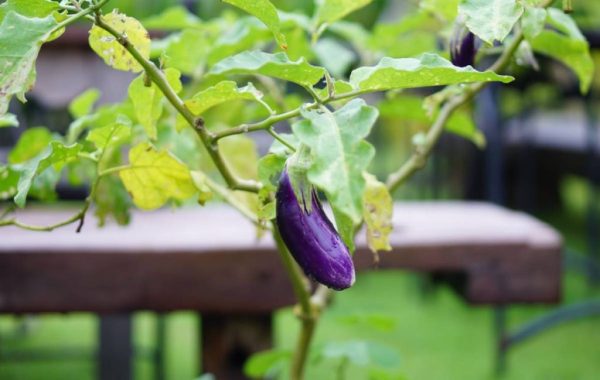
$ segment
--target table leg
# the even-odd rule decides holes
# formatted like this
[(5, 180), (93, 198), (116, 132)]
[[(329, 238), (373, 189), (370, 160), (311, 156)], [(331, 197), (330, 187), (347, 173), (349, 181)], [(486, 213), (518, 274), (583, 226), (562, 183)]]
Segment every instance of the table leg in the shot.
[(248, 357), (255, 353), (272, 347), (272, 313), (254, 315), (218, 314), (204, 313), (201, 318), (201, 360), (203, 373), (212, 373), (218, 379), (228, 379), (233, 380), (246, 378), (243, 374), (243, 366)]
[(100, 346), (98, 356), (98, 375), (100, 380), (129, 380), (133, 378), (132, 363), (133, 354), (132, 343), (132, 322), (130, 314), (113, 314), (100, 316)]

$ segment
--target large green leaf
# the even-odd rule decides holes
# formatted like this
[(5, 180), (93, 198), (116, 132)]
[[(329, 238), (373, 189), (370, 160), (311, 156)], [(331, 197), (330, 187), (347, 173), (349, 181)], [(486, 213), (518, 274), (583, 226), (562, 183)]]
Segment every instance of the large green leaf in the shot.
[(45, 149), (52, 139), (52, 135), (48, 129), (44, 127), (34, 127), (25, 130), (21, 135), (17, 143), (13, 148), (8, 155), (8, 162), (11, 164), (15, 164), (22, 163), (36, 156)]
[(223, 60), (214, 65), (209, 73), (216, 75), (248, 74), (253, 75), (259, 74), (273, 77), (296, 83), (305, 86), (311, 86), (319, 81), (325, 75), (325, 69), (311, 65), (303, 58), (296, 61), (290, 61), (285, 53), (271, 54), (259, 51), (250, 51), (241, 53)]
[(325, 192), (333, 208), (340, 213), (346, 215), (354, 224), (358, 224), (362, 217), (362, 200), (365, 183), (362, 173), (367, 167), (374, 155), (374, 148), (364, 139), (369, 133), (378, 116), (378, 111), (374, 108), (369, 106), (361, 99), (355, 99), (333, 113), (325, 109), (315, 110), (303, 110), (302, 115), (306, 120), (293, 125), (292, 130), (300, 142), (310, 147), (313, 160), (308, 172), (309, 181)]
[(268, 0), (255, 0), (251, 1), (243, 0), (222, 0), (225, 2), (240, 8), (262, 21), (272, 32), (279, 46), (283, 49), (287, 49), (287, 45), (285, 37), (280, 29), (280, 22), (277, 10), (273, 4)]
[(251, 83), (244, 87), (238, 88), (236, 83), (232, 81), (222, 81), (215, 85), (197, 93), (190, 99), (185, 101), (186, 106), (196, 115), (201, 115), (207, 110), (213, 107), (226, 102), (236, 100), (258, 100), (262, 98), (262, 93), (255, 88)]
[(23, 94), (31, 89), (35, 80), (35, 62), (42, 43), (48, 39), (53, 29), (57, 24), (53, 16), (49, 15), (44, 18), (27, 18), (10, 10), (3, 19), (0, 26), (0, 115), (7, 112), (9, 101), (16, 94), (24, 102)]
[(17, 193), (14, 198), (15, 203), (20, 207), (25, 207), (26, 199), (35, 177), (41, 174), (52, 165), (58, 172), (64, 164), (76, 158), (82, 147), (80, 144), (66, 145), (58, 141), (52, 141), (44, 150), (35, 157), (21, 164), (14, 165), (13, 168), (21, 172), (17, 188)]
[(551, 57), (561, 62), (574, 71), (578, 77), (580, 82), (580, 92), (585, 93), (588, 91), (592, 81), (594, 72), (594, 63), (590, 55), (589, 46), (586, 40), (577, 39), (549, 30), (543, 30), (537, 37), (530, 41), (532, 48), (537, 52)]
[(403, 88), (437, 86), (461, 83), (497, 81), (506, 83), (512, 81), (513, 77), (500, 75), (490, 71), (480, 72), (469, 66), (465, 67), (457, 67), (447, 60), (435, 54), (426, 53), (417, 58), (393, 58), (385, 57), (375, 66), (358, 68), (351, 72), (350, 82), (356, 89), (371, 91), (378, 91)]
[(365, 172), (364, 175), (366, 182), (366, 187), (363, 196), (363, 215), (366, 226), (367, 243), (372, 252), (376, 252), (382, 250), (390, 251), (391, 247), (389, 241), (389, 236), (392, 230), (393, 202), (392, 198), (385, 184), (378, 181), (376, 177)]
[(373, 1), (371, 0), (317, 0), (316, 19), (318, 25), (324, 23), (330, 24), (345, 17), (347, 15), (367, 5)]
[(119, 172), (120, 177), (125, 187), (133, 197), (134, 204), (141, 209), (149, 210), (161, 207), (170, 199), (185, 200), (195, 194), (196, 190), (188, 168), (176, 158), (166, 150), (157, 150), (148, 143), (140, 143), (131, 149), (129, 153), (129, 167)]
[(449, 22), (453, 21), (456, 17), (458, 12), (458, 6), (461, 0), (422, 0), (418, 3), (420, 8), (428, 13), (434, 14), (444, 19)]
[(56, 2), (48, 0), (9, 0), (0, 5), (0, 23), (9, 12), (13, 11), (23, 16), (38, 18), (43, 18), (50, 15), (55, 11), (59, 9), (59, 4)]
[(459, 11), (465, 19), (466, 25), (468, 29), (484, 41), (492, 45), (495, 40), (502, 42), (512, 29), (515, 24), (523, 13), (524, 8), (520, 1), (514, 0), (465, 0), (459, 7)]
[[(137, 119), (144, 128), (146, 132), (151, 139), (156, 139), (157, 133), (156, 124), (161, 115), (163, 109), (161, 101), (165, 96), (154, 82), (147, 86), (144, 78), (145, 74), (142, 74), (135, 79), (131, 83), (128, 90), (129, 97), (132, 101)], [(165, 77), (175, 92), (179, 92), (182, 88), (180, 80), (180, 72), (173, 68), (167, 68), (164, 73)]]
[[(138, 72), (142, 70), (142, 67), (119, 42), (117, 38), (98, 26), (94, 25), (90, 31), (89, 38), (90, 47), (111, 67), (120, 70)], [(128, 42), (133, 45), (143, 58), (149, 58), (150, 50), (150, 39), (148, 33), (139, 21), (134, 18), (113, 11), (112, 13), (102, 16), (102, 20), (109, 25), (119, 33), (127, 37)]]

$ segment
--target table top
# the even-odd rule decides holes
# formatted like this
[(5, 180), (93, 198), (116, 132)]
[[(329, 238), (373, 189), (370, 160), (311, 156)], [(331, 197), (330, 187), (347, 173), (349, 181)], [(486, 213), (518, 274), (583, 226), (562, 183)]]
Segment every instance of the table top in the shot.
[[(164, 209), (148, 212), (134, 211), (131, 225), (125, 226), (110, 224), (101, 228), (96, 226), (94, 218), (90, 214), (80, 234), (75, 232), (76, 224), (48, 232), (34, 232), (12, 227), (0, 228), (0, 253), (29, 252), (89, 252), (142, 251), (149, 253), (157, 252), (184, 251), (199, 253), (215, 249), (224, 251), (239, 250), (274, 249), (274, 244), (268, 233), (258, 239), (255, 226), (231, 208), (217, 205), (213, 206), (176, 209)], [(524, 213), (512, 211), (489, 203), (477, 202), (409, 202), (395, 204), (393, 220), (394, 229), (390, 239), (393, 247), (422, 246), (509, 244), (524, 244), (533, 247), (554, 247), (561, 244), (561, 239), (557, 232), (545, 224)], [(72, 206), (61, 208), (55, 207), (34, 207), (18, 212), (19, 220), (32, 224), (48, 225), (67, 218), (77, 211)], [(364, 232), (357, 236), (357, 247), (367, 246)]]
[[(134, 211), (131, 225), (124, 227), (113, 225), (98, 228), (90, 214), (80, 234), (75, 232), (75, 225), (48, 232), (33, 232), (11, 227), (0, 228), (0, 312), (92, 311), (101, 313), (141, 310), (163, 311), (185, 309), (219, 313), (245, 313), (266, 312), (294, 303), (292, 290), (272, 241), (268, 234), (258, 240), (255, 227), (232, 208), (216, 205), (203, 208), (166, 209), (150, 212)], [(561, 238), (555, 230), (531, 216), (486, 203), (472, 202), (405, 202), (394, 207), (394, 231), (391, 237), (392, 251), (379, 253), (381, 260), (376, 267), (365, 242), (365, 234), (361, 232), (357, 239), (357, 252), (353, 258), (357, 270), (388, 270), (409, 269), (441, 275), (451, 281), (468, 302), (476, 304), (545, 303), (559, 301), (561, 270)], [(19, 219), (25, 222), (46, 225), (65, 219), (77, 210), (71, 207), (37, 207), (17, 212)]]

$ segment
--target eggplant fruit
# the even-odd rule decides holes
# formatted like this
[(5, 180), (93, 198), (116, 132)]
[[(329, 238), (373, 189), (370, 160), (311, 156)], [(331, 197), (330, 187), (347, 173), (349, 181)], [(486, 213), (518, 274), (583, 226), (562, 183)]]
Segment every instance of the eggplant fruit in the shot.
[(295, 260), (308, 276), (318, 282), (332, 289), (341, 290), (348, 288), (355, 282), (355, 271), (351, 256), (341, 238), (324, 212), (315, 190), (311, 189), (310, 193), (311, 199), (298, 199), (294, 190), (286, 168), (282, 171), (276, 196), (276, 220), (282, 239)]
[(475, 43), (475, 35), (464, 28), (457, 28), (455, 34), (450, 42), (450, 48), (451, 62), (456, 66), (462, 67), (469, 66), (473, 66), (475, 57), (477, 51)]

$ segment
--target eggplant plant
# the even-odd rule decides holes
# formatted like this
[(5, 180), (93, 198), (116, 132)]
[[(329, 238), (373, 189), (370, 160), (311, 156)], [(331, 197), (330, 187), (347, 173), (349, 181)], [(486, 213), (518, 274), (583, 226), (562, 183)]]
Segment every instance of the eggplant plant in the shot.
[[(470, 101), (491, 82), (510, 83), (517, 55), (539, 53), (558, 60), (576, 73), (582, 94), (588, 91), (592, 81), (593, 65), (588, 45), (573, 19), (551, 0), (424, 0), (406, 5), (394, 21), (371, 24), (357, 22), (372, 0), (318, 0), (310, 13), (284, 11), (268, 0), (225, 0), (221, 14), (204, 20), (180, 5), (141, 21), (111, 8), (110, 0), (9, 0), (0, 5), (0, 128), (17, 128), (20, 122), (8, 104), (25, 100), (36, 79), (35, 63), (41, 49), (73, 28), (89, 28), (89, 47), (111, 68), (136, 74), (122, 102), (95, 106), (101, 93), (90, 87), (68, 105), (72, 121), (61, 134), (44, 127), (26, 128), (0, 168), (0, 200), (6, 201), (0, 225), (48, 232), (60, 227), (83, 229), (85, 217), (93, 209), (100, 225), (112, 220), (121, 224), (129, 223), (131, 207), (150, 211), (168, 204), (180, 205), (195, 200), (202, 205), (220, 198), (238, 210), (260, 230), (273, 236), (298, 301), (297, 314), (301, 329), (287, 372), (290, 379), (302, 379), (316, 325), (335, 290), (347, 289), (356, 282), (352, 258), (356, 233), (364, 230), (372, 252), (389, 250), (394, 192), (424, 166), (443, 133), (454, 133), (482, 147), (486, 139), (471, 118)], [(379, 114), (399, 111), (407, 123), (414, 117), (427, 126), (414, 133), (411, 156), (383, 177), (370, 174), (376, 150), (368, 138), (374, 127), (383, 125)], [(19, 211), (32, 198), (47, 202), (56, 198), (55, 187), (60, 180), (88, 185), (89, 192), (80, 210), (69, 218), (50, 225), (29, 225), (19, 220)], [(253, 134), (271, 137), (272, 144), (267, 153), (259, 157)], [(323, 210), (321, 198), (331, 207), (335, 226)], [(345, 357), (347, 351), (329, 349), (330, 357)], [(458, 35), (451, 31), (455, 21), (464, 25)], [(391, 6), (393, 1), (380, 1), (377, 6)], [(310, 287), (307, 276), (319, 285)], [(482, 43), (476, 52), (475, 39)]]

